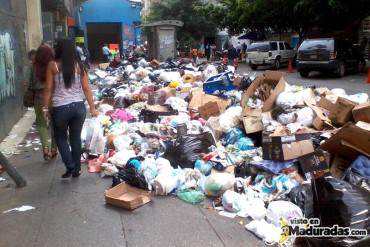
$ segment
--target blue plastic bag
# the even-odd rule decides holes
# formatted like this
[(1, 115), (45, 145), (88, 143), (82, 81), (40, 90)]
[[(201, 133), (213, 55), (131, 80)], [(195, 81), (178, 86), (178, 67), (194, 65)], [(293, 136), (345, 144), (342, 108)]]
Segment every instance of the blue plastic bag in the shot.
[(208, 162), (204, 162), (203, 160), (196, 160), (194, 165), (194, 169), (196, 169), (200, 171), (203, 175), (208, 176), (211, 172), (212, 167), (213, 167), (212, 163)]
[(231, 128), (226, 134), (224, 140), (225, 138), (225, 143), (226, 145), (230, 145), (234, 144), (240, 139), (246, 136), (244, 132), (239, 128)]
[(250, 150), (255, 148), (254, 145), (253, 141), (249, 138), (247, 137), (243, 137), (241, 138), (234, 144), (242, 151)]

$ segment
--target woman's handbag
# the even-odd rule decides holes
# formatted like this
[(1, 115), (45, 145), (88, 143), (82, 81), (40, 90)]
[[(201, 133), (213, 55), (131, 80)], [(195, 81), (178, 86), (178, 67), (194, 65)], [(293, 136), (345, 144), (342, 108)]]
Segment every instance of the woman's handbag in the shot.
[(25, 93), (23, 97), (23, 105), (26, 107), (33, 107), (34, 105), (34, 100), (35, 94), (31, 87), (29, 87)]

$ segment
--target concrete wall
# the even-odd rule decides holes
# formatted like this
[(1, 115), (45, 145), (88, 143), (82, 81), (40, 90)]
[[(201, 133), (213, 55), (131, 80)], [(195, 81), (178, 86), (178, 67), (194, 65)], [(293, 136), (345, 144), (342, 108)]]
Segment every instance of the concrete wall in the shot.
[(4, 138), (13, 126), (23, 114), (23, 106), (22, 102), (23, 94), (23, 81), (25, 80), (26, 66), (28, 66), (26, 44), (26, 25), (27, 17), (26, 8), (27, 10), (26, 0), (19, 0), (15, 1), (11, 0), (0, 0), (0, 141)]
[(82, 4), (82, 11), (76, 10), (77, 15), (76, 20), (78, 20), (80, 27), (85, 33), (85, 38), (87, 41), (87, 34), (86, 23), (120, 23), (122, 26), (122, 40), (126, 40), (134, 42), (140, 42), (140, 31), (134, 29), (134, 22), (140, 21), (140, 15), (141, 7), (132, 7), (132, 3), (128, 0), (90, 0)]

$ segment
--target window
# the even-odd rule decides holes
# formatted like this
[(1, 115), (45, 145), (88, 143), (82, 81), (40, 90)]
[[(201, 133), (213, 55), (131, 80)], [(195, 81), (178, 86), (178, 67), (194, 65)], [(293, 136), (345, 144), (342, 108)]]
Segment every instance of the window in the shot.
[(274, 50), (272, 51), (278, 50), (277, 47), (277, 43), (275, 42), (270, 42), (270, 50)]
[(267, 52), (269, 49), (268, 43), (264, 42), (255, 42), (257, 43), (253, 43), (247, 47), (247, 51), (251, 52), (254, 51)]
[(281, 50), (285, 50), (283, 42), (279, 42), (279, 49)]
[(291, 50), (292, 49), (290, 45), (286, 42), (284, 42), (285, 47), (287, 50)]

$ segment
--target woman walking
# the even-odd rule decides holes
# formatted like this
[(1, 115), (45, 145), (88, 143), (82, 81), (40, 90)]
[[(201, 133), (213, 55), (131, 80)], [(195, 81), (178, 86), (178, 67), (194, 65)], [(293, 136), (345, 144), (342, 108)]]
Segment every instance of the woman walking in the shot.
[(84, 94), (90, 107), (90, 113), (95, 118), (98, 114), (95, 107), (91, 90), (88, 81), (87, 73), (76, 51), (76, 47), (72, 40), (66, 39), (59, 40), (55, 48), (55, 61), (49, 62), (46, 74), (46, 83), (44, 89), (44, 106), (43, 110), (46, 118), (49, 118), (49, 109), (47, 106), (51, 103), (52, 106), (50, 114), (52, 120), (57, 146), (67, 171), (62, 175), (62, 178), (67, 178), (71, 176), (76, 177), (80, 176), (81, 165), (80, 161), (81, 155), (81, 134), (82, 128), (86, 115), (86, 110), (84, 102)]
[(34, 107), (36, 118), (36, 127), (38, 131), (40, 138), (43, 150), (43, 156), (45, 160), (49, 160), (56, 157), (57, 153), (57, 150), (54, 137), (50, 131), (46, 121), (43, 115), (43, 91), (46, 80), (46, 72), (48, 63), (54, 59), (54, 54), (52, 49), (47, 45), (42, 45), (35, 51), (30, 51), (29, 56), (30, 61), (31, 60), (32, 64), (30, 72), (30, 77), (29, 82), (32, 89), (34, 93)]

